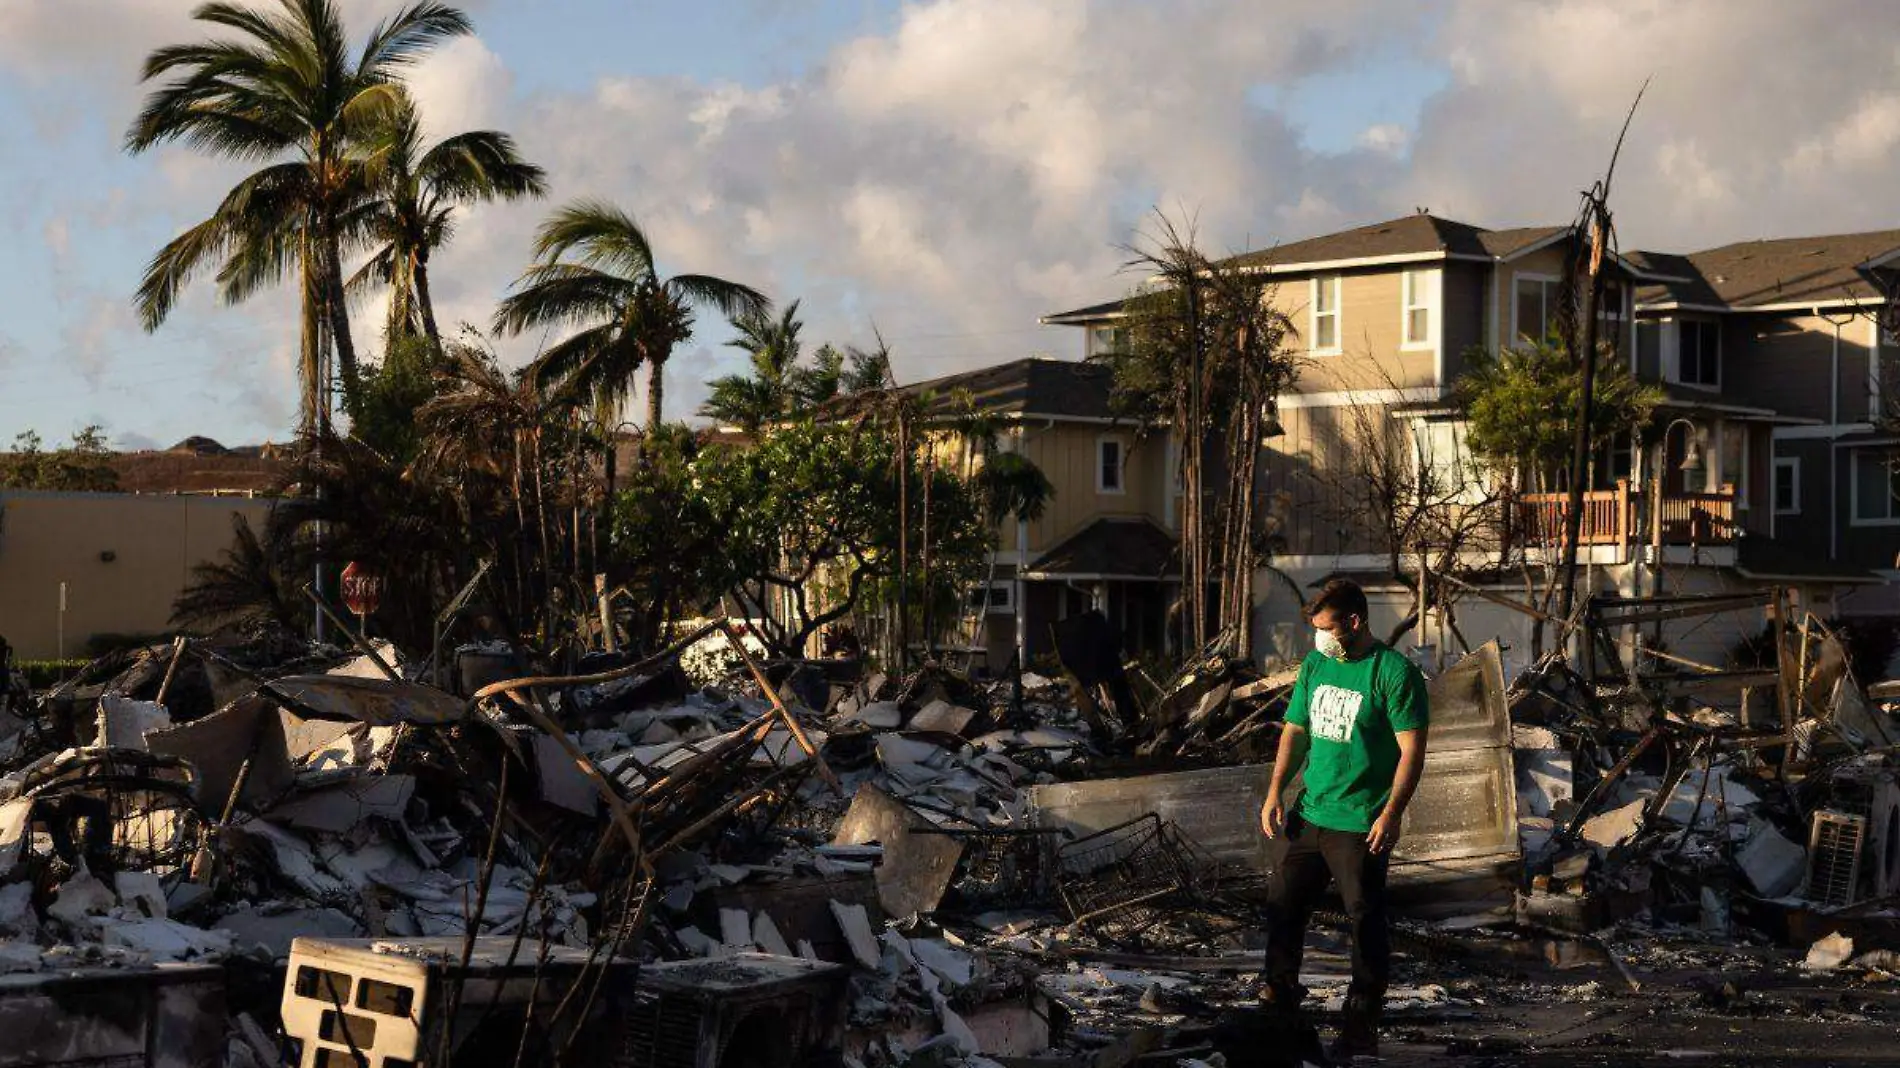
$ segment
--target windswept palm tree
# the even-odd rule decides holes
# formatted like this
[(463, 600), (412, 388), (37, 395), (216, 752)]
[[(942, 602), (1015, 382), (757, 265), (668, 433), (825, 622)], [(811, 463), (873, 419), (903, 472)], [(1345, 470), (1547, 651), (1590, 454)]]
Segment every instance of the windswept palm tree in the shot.
[(736, 426), (750, 432), (787, 415), (810, 398), (813, 369), (799, 366), (802, 345), (798, 336), (804, 325), (795, 317), (800, 303), (794, 300), (776, 319), (764, 313), (743, 315), (731, 320), (736, 336), (727, 345), (749, 353), (752, 373), (721, 376), (710, 383), (710, 394), (699, 413), (724, 425)]
[(390, 287), (386, 336), (390, 341), (419, 330), (439, 347), (441, 343), (429, 283), (430, 255), (453, 237), (456, 208), (465, 204), (546, 195), (545, 171), (521, 159), (512, 136), (494, 131), (468, 131), (425, 146), (418, 112), (407, 92), (401, 92), (371, 137), (366, 163), (376, 199), (365, 220), (370, 236), (380, 244), (350, 283), (352, 289), (379, 280)]
[(346, 403), (353, 402), (358, 364), (343, 296), (342, 250), (367, 237), (369, 196), (365, 174), (352, 148), (395, 102), (398, 75), (440, 41), (472, 31), (464, 12), (435, 0), (415, 0), (375, 27), (361, 50), (353, 56), (335, 0), (274, 0), (269, 4), (207, 3), (194, 10), (193, 19), (230, 36), (157, 49), (144, 62), (142, 81), (158, 82), (125, 137), (126, 148), (135, 154), (174, 141), (218, 157), (269, 163), (233, 188), (209, 218), (184, 232), (153, 257), (136, 298), (145, 328), (153, 331), (166, 319), (183, 287), (203, 268), (216, 263), (221, 297), (230, 304), (297, 271), (302, 309), (302, 418), (306, 431), (322, 430), (320, 321), (328, 326), (343, 379)]
[(513, 334), (540, 327), (564, 327), (577, 331), (544, 352), (536, 364), (546, 380), (564, 380), (572, 389), (590, 394), (598, 407), (618, 407), (632, 391), (635, 374), (643, 364), (648, 368), (647, 433), (662, 425), (663, 370), (675, 347), (692, 336), (694, 308), (709, 307), (728, 318), (767, 313), (771, 304), (758, 290), (708, 275), (684, 274), (662, 277), (648, 237), (631, 216), (610, 204), (581, 200), (558, 209), (536, 234), (535, 263), (517, 280), (514, 292), (502, 301), (495, 318), (496, 330)]

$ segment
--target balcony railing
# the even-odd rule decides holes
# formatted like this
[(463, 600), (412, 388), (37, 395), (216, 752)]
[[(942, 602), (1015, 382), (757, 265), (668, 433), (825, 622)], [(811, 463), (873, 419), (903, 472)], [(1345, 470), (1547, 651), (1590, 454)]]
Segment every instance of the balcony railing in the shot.
[[(1661, 542), (1665, 545), (1723, 545), (1732, 543), (1738, 533), (1735, 521), (1736, 500), (1733, 485), (1724, 485), (1719, 493), (1664, 493), (1661, 502)], [(1588, 491), (1583, 495), (1579, 545), (1650, 544), (1656, 532), (1646, 524), (1654, 521), (1642, 506), (1644, 495), (1622, 480), (1614, 489)], [(1516, 529), (1526, 544), (1556, 547), (1563, 545), (1568, 498), (1567, 493), (1520, 494), (1516, 499)]]

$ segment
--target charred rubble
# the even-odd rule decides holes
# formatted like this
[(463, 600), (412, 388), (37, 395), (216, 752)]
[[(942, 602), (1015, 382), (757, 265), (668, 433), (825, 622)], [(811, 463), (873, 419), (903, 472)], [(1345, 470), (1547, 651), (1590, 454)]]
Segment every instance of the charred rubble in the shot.
[[(452, 663), (413, 663), (388, 644), (336, 648), (278, 639), (187, 639), (101, 659), (0, 724), (0, 1021), (40, 1013), (14, 1064), (124, 1055), (194, 1064), (920, 1064), (1076, 1065), (1298, 1063), (1250, 1029), (1267, 853), (1255, 822), (1293, 676), (1205, 649), (1165, 679), (1127, 668), (1097, 634), (1062, 640), (1064, 671), (980, 682), (938, 664), (890, 677), (848, 660), (768, 661), (730, 624), (708, 623), (655, 656), (599, 655), (576, 670), (554, 671), (505, 646), (464, 648)], [(1900, 1018), (1900, 773), (1892, 685), (1855, 680), (1839, 637), (1773, 598), (1767, 667), (1713, 668), (1632, 638), (1657, 621), (1738, 608), (1730, 597), (1591, 602), (1572, 644), (1508, 681), (1495, 643), (1435, 675), (1432, 755), (1393, 870), (1402, 962), (1389, 1016), (1402, 1050), (1530, 1064), (1543, 1051), (1693, 1045), (1696, 1019), (1880, 1029)], [(1344, 961), (1325, 923), (1305, 981), (1321, 1014), (1344, 999)]]

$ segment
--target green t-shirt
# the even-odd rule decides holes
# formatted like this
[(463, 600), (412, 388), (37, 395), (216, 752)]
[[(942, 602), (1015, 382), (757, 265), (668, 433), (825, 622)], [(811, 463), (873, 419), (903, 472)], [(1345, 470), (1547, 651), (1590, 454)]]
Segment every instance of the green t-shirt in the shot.
[(1371, 651), (1358, 659), (1340, 661), (1314, 650), (1303, 660), (1284, 720), (1307, 730), (1309, 744), (1299, 811), (1313, 825), (1337, 831), (1367, 832), (1389, 799), (1399, 760), (1396, 732), (1426, 728), (1429, 717), (1427, 689), (1421, 671), (1401, 654), (1381, 643), (1375, 643)]

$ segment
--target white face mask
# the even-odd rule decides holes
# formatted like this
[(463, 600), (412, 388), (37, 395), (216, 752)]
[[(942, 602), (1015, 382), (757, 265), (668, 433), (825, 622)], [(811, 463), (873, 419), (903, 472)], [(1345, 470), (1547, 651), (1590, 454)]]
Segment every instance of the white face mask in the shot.
[(1329, 658), (1340, 659), (1345, 655), (1346, 647), (1332, 631), (1315, 627), (1315, 645), (1318, 651)]

